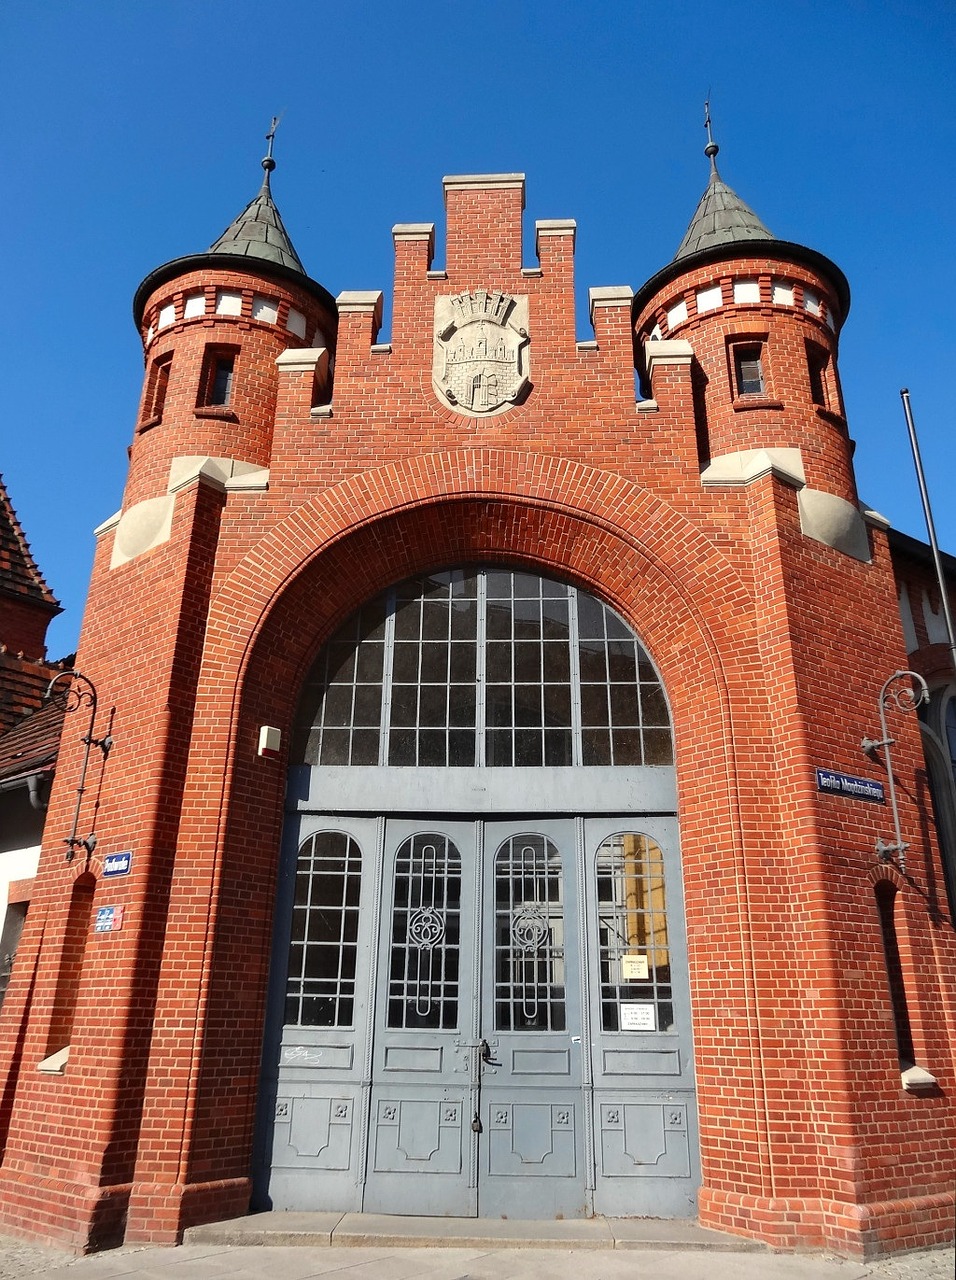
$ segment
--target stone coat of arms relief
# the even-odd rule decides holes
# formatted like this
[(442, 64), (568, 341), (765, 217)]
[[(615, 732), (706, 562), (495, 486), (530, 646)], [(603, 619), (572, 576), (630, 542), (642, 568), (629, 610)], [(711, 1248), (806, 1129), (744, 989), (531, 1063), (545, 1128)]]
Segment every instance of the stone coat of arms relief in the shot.
[(433, 369), (433, 384), (440, 398), (461, 413), (477, 417), (503, 412), (518, 400), (529, 385), (528, 297), (510, 297), (500, 292), (476, 290), (451, 297), (438, 297), (435, 303), (435, 351)]

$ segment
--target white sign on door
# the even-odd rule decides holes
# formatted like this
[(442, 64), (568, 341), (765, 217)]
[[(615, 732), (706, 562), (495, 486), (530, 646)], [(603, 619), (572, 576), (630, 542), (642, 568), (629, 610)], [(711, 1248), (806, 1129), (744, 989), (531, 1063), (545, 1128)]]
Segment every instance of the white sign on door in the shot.
[(646, 954), (625, 954), (621, 956), (622, 978), (624, 982), (630, 982), (647, 980), (649, 975), (648, 958)]
[(620, 1029), (626, 1031), (656, 1031), (656, 1005), (652, 1002), (622, 1002), (620, 1006)]

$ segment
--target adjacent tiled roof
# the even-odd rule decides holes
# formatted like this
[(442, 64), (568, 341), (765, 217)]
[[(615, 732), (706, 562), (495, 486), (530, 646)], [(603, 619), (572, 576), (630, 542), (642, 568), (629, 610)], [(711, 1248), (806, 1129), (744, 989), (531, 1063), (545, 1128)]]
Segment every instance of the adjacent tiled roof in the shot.
[(676, 261), (712, 247), (746, 241), (774, 239), (773, 235), (757, 216), (721, 178), (712, 156), (710, 180), (675, 256)]
[(0, 782), (51, 770), (56, 760), (64, 715), (63, 701), (51, 701), (21, 720), (7, 732), (0, 735)]
[(270, 171), (275, 163), (268, 159), (262, 162), (266, 171), (261, 190), (210, 248), (209, 253), (251, 257), (277, 264), (305, 275), (305, 270), (292, 244), (271, 194), (270, 183)]
[[(903, 570), (908, 562), (914, 562), (922, 567), (935, 570), (935, 563), (931, 546), (927, 543), (891, 527), (887, 532), (893, 566), (899, 572)], [(956, 586), (956, 555), (940, 550), (940, 558), (946, 579), (951, 583), (950, 590)]]
[(57, 611), (59, 604), (44, 579), (35, 562), (0, 475), (0, 591), (21, 597), (26, 597)]
[(12, 652), (0, 644), (0, 734), (11, 728), (21, 721), (24, 715), (34, 712), (43, 705), (43, 698), (51, 679), (61, 671), (72, 666), (72, 656), (62, 661), (54, 663)]

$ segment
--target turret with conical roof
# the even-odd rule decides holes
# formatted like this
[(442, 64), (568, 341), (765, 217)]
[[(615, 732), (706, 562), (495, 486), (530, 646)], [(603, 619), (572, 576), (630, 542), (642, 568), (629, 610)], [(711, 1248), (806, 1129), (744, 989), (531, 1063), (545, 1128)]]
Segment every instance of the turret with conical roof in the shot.
[(719, 147), (711, 138), (704, 150), (710, 162), (709, 180), (695, 212), (671, 262), (648, 281), (635, 295), (635, 315), (644, 308), (650, 298), (661, 288), (694, 265), (719, 261), (729, 255), (756, 259), (772, 256), (804, 264), (824, 276), (833, 295), (834, 307), (827, 313), (831, 327), (838, 331), (849, 309), (850, 300), (849, 287), (845, 277), (838, 267), (821, 253), (802, 245), (776, 238), (762, 220), (721, 177), (716, 162)]
[(711, 135), (707, 117), (709, 181), (673, 260), (636, 292), (633, 316), (645, 391), (654, 394), (647, 373), (656, 342), (686, 342), (691, 356), (700, 469), (713, 479), (715, 459), (736, 459), (752, 450), (798, 449), (807, 484), (857, 508), (849, 442), (836, 366), (839, 332), (849, 307), (849, 288), (841, 270), (816, 250), (778, 238), (722, 178), (716, 164), (718, 148)]
[(308, 276), (287, 232), (271, 192), (271, 175), (277, 166), (272, 154), (274, 127), (268, 136), (269, 150), (261, 163), (265, 172), (260, 190), (205, 253), (173, 259), (157, 268), (147, 276), (139, 287), (134, 298), (134, 317), (139, 326), (142, 320), (146, 299), (160, 284), (187, 269), (206, 263), (215, 255), (221, 265), (226, 262), (261, 272), (273, 273), (276, 278), (293, 280), (316, 295), (317, 299), (334, 309), (334, 301), (328, 291)]
[(327, 289), (307, 275), (273, 199), (270, 179), (276, 165), (272, 155), (273, 123), (261, 189), (206, 252), (170, 260), (150, 273), (137, 289), (133, 313), (143, 338), (147, 367), (143, 396), (131, 453), (131, 467), (123, 507), (166, 495), (172, 481), (171, 468), (175, 458), (210, 457), (247, 470), (268, 467), (278, 384), (276, 359), (289, 348), (324, 348), (333, 353), (337, 326), (336, 304)]

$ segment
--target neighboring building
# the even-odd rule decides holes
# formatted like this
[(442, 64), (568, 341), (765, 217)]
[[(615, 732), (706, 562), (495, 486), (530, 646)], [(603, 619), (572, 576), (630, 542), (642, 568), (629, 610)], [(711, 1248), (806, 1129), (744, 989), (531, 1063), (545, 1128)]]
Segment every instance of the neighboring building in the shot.
[[(934, 819), (942, 860), (942, 889), (934, 881), (927, 905), (932, 914), (948, 908), (949, 923), (956, 924), (956, 673), (947, 631), (939, 584), (930, 547), (904, 534), (890, 530), (889, 541), (899, 592), (899, 608), (909, 666), (924, 676), (931, 698), (919, 708), (926, 772), (917, 772), (918, 800), (923, 820)], [(956, 598), (956, 558), (942, 553), (941, 558), (951, 612)], [(931, 873), (935, 876), (936, 864), (930, 864)]]
[(0, 999), (2, 1003), (25, 917), (37, 868), (46, 805), (54, 769), (63, 715), (62, 706), (42, 703), (50, 680), (70, 664), (46, 662), (46, 629), (61, 608), (38, 570), (0, 475)]
[[(879, 692), (894, 673), (939, 657), (934, 596), (919, 544), (888, 539), (885, 519), (859, 506), (836, 361), (850, 294), (841, 270), (818, 252), (774, 237), (718, 176), (711, 144), (712, 177), (675, 259), (643, 286), (591, 289), (592, 341), (575, 339), (572, 220), (536, 223), (537, 266), (522, 265), (522, 174), (446, 177), (446, 265), (435, 268), (433, 225), (398, 224), (391, 341), (380, 344), (381, 293), (327, 291), (303, 272), (268, 185), (209, 250), (158, 267), (135, 294), (147, 370), (122, 510), (102, 525), (78, 662), (114, 714), (112, 751), (97, 772), (96, 848), (64, 856), (84, 745), (65, 736), (34, 900), (0, 1022), (0, 1224), (86, 1249), (133, 1241), (177, 1241), (184, 1227), (265, 1206), (544, 1219), (593, 1214), (686, 1216), (783, 1247), (812, 1243), (859, 1255), (944, 1240), (952, 1233), (956, 1139), (952, 1026), (956, 945), (908, 677), (891, 682), (888, 708), (900, 840), (887, 802), (880, 733)], [(942, 663), (926, 669), (941, 690), (927, 728), (940, 752), (954, 685)], [(893, 558), (907, 586), (913, 625), (901, 626)], [(93, 795), (83, 798), (81, 833), (93, 827)]]

